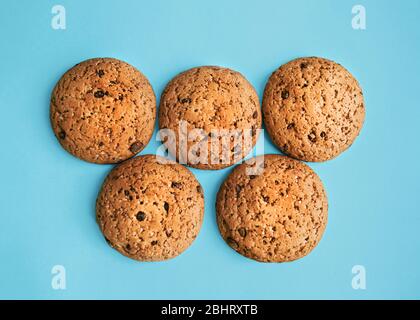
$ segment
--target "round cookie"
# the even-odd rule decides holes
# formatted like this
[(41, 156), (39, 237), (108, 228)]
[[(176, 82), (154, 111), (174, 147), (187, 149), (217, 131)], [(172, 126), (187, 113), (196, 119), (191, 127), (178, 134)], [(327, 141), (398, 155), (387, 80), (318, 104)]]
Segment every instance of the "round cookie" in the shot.
[(216, 209), (217, 213), (217, 221), (220, 232), (227, 244), (239, 253), (252, 259), (263, 262), (284, 262), (298, 259), (308, 254), (319, 242), (326, 226), (328, 206), (327, 199), (321, 180), (306, 164), (284, 156), (276, 155), (266, 155), (254, 158), (237, 166), (220, 187), (217, 197)]
[(204, 204), (203, 191), (199, 183), (188, 169), (179, 164), (154, 155), (137, 156), (121, 164), (111, 171), (105, 180), (97, 199), (96, 208), (96, 215), (99, 226), (108, 244), (124, 255), (133, 259), (141, 261), (158, 261), (172, 258), (180, 254), (189, 247), (198, 234), (203, 220)]
[(68, 152), (81, 159), (95, 163), (117, 163), (127, 159), (141, 151), (148, 143), (153, 133), (156, 114), (156, 100), (153, 90), (146, 77), (132, 66), (122, 61), (111, 58), (96, 58), (81, 62), (66, 72), (57, 83), (51, 95), (50, 116), (52, 127), (56, 136), (60, 143)]
[(332, 61), (316, 57), (296, 59), (282, 66), (273, 73), (268, 81), (264, 92), (263, 103), (263, 112), (266, 128), (274, 143), (285, 153), (300, 160), (317, 162), (329, 160), (337, 156), (349, 147), (357, 137), (362, 127), (365, 116), (365, 109), (362, 91), (356, 79), (342, 66)]
[[(252, 85), (238, 72), (225, 68), (213, 66), (204, 66), (188, 70), (178, 75), (168, 83), (160, 99), (159, 118), (159, 129), (166, 129), (161, 132), (161, 137), (169, 151), (180, 162), (196, 168), (205, 169), (220, 169), (231, 165), (245, 157), (256, 143), (262, 123), (262, 116), (258, 97)], [(172, 134), (167, 136), (168, 131)]]

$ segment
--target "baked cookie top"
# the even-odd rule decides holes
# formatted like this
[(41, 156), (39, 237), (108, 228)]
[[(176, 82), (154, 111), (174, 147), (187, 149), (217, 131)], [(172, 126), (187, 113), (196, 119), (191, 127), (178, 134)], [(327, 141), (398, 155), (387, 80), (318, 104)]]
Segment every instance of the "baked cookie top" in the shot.
[(95, 163), (117, 163), (127, 159), (141, 151), (148, 143), (153, 133), (156, 114), (156, 100), (153, 90), (146, 77), (134, 67), (122, 61), (111, 58), (96, 58), (81, 62), (66, 72), (57, 83), (51, 95), (50, 116), (52, 127), (56, 136), (60, 143), (68, 152), (81, 159)]
[(127, 257), (142, 261), (156, 261), (170, 259), (180, 254), (189, 247), (198, 234), (202, 223), (204, 208), (204, 202), (203, 191), (199, 183), (188, 169), (179, 164), (154, 155), (146, 155), (133, 158), (119, 165), (111, 171), (105, 180), (97, 199), (96, 210), (97, 222), (107, 242), (114, 248)]
[(285, 153), (295, 158), (306, 161), (325, 161), (336, 157), (350, 146), (359, 134), (365, 118), (365, 109), (362, 91), (356, 79), (342, 66), (332, 61), (322, 58), (312, 57), (310, 58), (300, 58), (284, 64), (272, 74), (267, 83), (263, 98), (263, 112), (266, 128), (273, 142)]
[(240, 73), (226, 68), (211, 66), (204, 66), (188, 70), (178, 75), (169, 82), (164, 91), (160, 100), (159, 119), (159, 128), (168, 130), (174, 134), (173, 138), (168, 138), (161, 134), (163, 140), (169, 151), (180, 162), (201, 169), (220, 169), (231, 165), (245, 157), (256, 143), (261, 126), (262, 118), (258, 96), (252, 86)]
[(237, 166), (220, 187), (217, 197), (216, 209), (218, 226), (222, 236), (229, 246), (241, 254), (252, 259), (263, 262), (284, 262), (298, 259), (308, 254), (319, 242), (326, 226), (328, 206), (326, 194), (322, 183), (318, 176), (305, 164), (296, 160), (280, 155), (266, 155), (254, 158)]

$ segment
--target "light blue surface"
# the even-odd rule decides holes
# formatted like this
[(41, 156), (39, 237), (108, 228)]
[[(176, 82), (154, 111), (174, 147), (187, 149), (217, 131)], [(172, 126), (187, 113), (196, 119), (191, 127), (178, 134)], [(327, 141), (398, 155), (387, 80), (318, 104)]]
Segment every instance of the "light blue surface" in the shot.
[[(1, 141), (0, 226), (0, 298), (248, 298), (420, 298), (420, 263), (419, 148), (420, 30), (419, 25), (420, 1), (244, 1), (69, 1), (9, 1), (2, 1), (0, 12), (0, 137)], [(255, 87), (261, 98), (266, 80), (274, 69), (293, 58), (316, 55), (339, 61), (356, 76), (364, 90), (367, 110), (365, 126), (353, 147), (336, 159), (322, 164), (310, 164), (323, 180), (329, 197), (329, 224), (320, 245), (307, 257), (296, 262), (283, 264), (262, 264), (242, 257), (225, 245), (217, 230), (214, 206), (216, 191), (232, 168), (214, 172), (192, 170), (204, 187), (206, 204), (204, 224), (196, 241), (184, 254), (168, 262), (154, 263), (139, 263), (124, 257), (107, 246), (95, 222), (94, 207), (98, 189), (111, 167), (86, 163), (71, 156), (60, 147), (49, 125), (49, 95), (55, 83), (66, 69), (87, 58), (105, 56), (120, 58), (139, 68), (149, 79), (158, 97), (167, 82), (180, 71), (199, 65), (222, 65), (241, 71)], [(51, 9), (54, 4), (64, 5), (67, 11), (67, 30), (51, 29)], [(364, 4), (367, 11), (367, 29), (363, 31), (352, 30), (352, 5)], [(51, 267), (63, 264), (67, 273), (67, 290), (53, 290), (51, 286)], [(352, 290), (352, 266), (364, 265), (367, 273), (367, 290)], [(279, 153), (266, 136), (260, 143), (265, 143), (265, 153)], [(159, 145), (154, 139), (141, 154), (154, 153)]]

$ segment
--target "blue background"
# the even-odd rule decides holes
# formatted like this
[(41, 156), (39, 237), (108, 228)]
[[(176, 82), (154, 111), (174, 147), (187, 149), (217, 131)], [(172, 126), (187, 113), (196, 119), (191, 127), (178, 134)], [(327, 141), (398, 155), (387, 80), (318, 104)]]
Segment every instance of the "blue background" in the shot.
[[(3, 1), (0, 11), (0, 136), (1, 142), (0, 215), (0, 298), (268, 298), (420, 298), (420, 271), (419, 140), (419, 109), (420, 31), (418, 20), (420, 1), (221, 1), (79, 1)], [(323, 180), (329, 197), (329, 224), (321, 243), (308, 257), (292, 263), (264, 264), (244, 258), (225, 245), (217, 230), (214, 206), (216, 191), (232, 168), (214, 172), (192, 170), (204, 187), (206, 204), (204, 224), (198, 238), (184, 254), (168, 262), (140, 263), (124, 257), (107, 246), (95, 222), (94, 206), (97, 192), (111, 166), (90, 164), (76, 159), (62, 149), (53, 134), (49, 122), (49, 95), (55, 83), (68, 68), (85, 59), (100, 56), (109, 56), (125, 60), (140, 69), (150, 80), (158, 97), (169, 80), (181, 71), (194, 66), (207, 64), (227, 66), (243, 73), (255, 87), (261, 98), (266, 79), (276, 67), (296, 57), (313, 55), (330, 58), (341, 63), (356, 76), (364, 90), (367, 110), (365, 125), (359, 137), (349, 150), (334, 160), (318, 164), (310, 164)], [(67, 30), (51, 29), (51, 9), (54, 4), (64, 5), (67, 12)], [(51, 286), (51, 268), (57, 264), (65, 266), (67, 274), (67, 290), (53, 290)], [(352, 30), (352, 6), (362, 3), (367, 9), (367, 30)], [(359, 264), (366, 267), (367, 290), (352, 290), (352, 267)], [(267, 136), (259, 139), (267, 153), (279, 153)], [(141, 154), (154, 153), (160, 144), (154, 138)]]

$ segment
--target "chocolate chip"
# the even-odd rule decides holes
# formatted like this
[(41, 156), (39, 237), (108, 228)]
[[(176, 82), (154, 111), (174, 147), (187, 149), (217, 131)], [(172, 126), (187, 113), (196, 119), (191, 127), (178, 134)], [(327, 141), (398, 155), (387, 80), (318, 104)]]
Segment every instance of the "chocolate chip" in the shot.
[(264, 196), (263, 199), (267, 204), (269, 201), (269, 197), (268, 196)]
[(250, 174), (249, 179), (251, 179), (251, 180), (256, 178), (256, 175), (251, 175)]
[(314, 132), (312, 132), (308, 135), (308, 139), (312, 142), (314, 142), (312, 143), (316, 142), (316, 136)]
[(255, 120), (258, 116), (258, 113), (259, 112), (255, 111), (252, 116)]
[(198, 193), (202, 193), (202, 188), (199, 184), (196, 188), (196, 189)]
[(187, 103), (191, 103), (192, 100), (189, 98), (185, 98), (181, 99), (181, 102), (182, 104)]
[(252, 127), (251, 132), (252, 136), (255, 136), (257, 131), (258, 130), (254, 127)]
[(180, 189), (182, 185), (182, 183), (180, 182), (172, 182), (171, 185), (172, 188), (176, 188)]
[(99, 147), (103, 147), (104, 145), (104, 144), (101, 140), (98, 144)]
[(144, 212), (140, 211), (139, 211), (136, 216), (136, 219), (139, 221), (144, 221), (146, 217), (146, 214)]
[(245, 237), (247, 233), (246, 229), (244, 228), (240, 228), (239, 227), (238, 232), (242, 237)]
[(103, 70), (99, 69), (101, 70), (97, 70), (96, 72), (97, 76), (101, 77), (105, 74)]
[(169, 209), (169, 205), (166, 201), (164, 204), (164, 208), (167, 213), (168, 213)]
[(288, 123), (287, 129), (289, 130), (294, 128), (295, 126), (295, 124), (294, 123), (290, 123), (289, 125)]
[(105, 96), (105, 92), (101, 90), (99, 90), (95, 92), (94, 95), (95, 98), (103, 98)]
[(121, 101), (123, 101), (123, 97), (124, 98), (122, 94), (119, 94), (118, 99)]
[(137, 141), (132, 144), (131, 145), (129, 149), (131, 152), (135, 154), (136, 153), (143, 149), (143, 143), (142, 143), (138, 141)]
[(300, 68), (303, 69), (307, 67), (308, 65), (308, 63), (304, 62), (300, 64)]
[(320, 134), (320, 135), (323, 139), (326, 135), (326, 134), (323, 130)]
[(289, 91), (285, 90), (283, 90), (281, 94), (282, 99), (287, 99), (289, 96)]
[(128, 251), (132, 250), (131, 249), (131, 245), (130, 244), (126, 244), (125, 249)]
[(236, 192), (238, 198), (243, 187), (240, 185), (236, 185)]
[(236, 250), (239, 247), (237, 242), (233, 239), (230, 237), (229, 236), (226, 240), (229, 246), (230, 246), (234, 249)]
[(158, 244), (158, 242), (159, 241), (155, 240), (151, 242), (151, 245), (154, 246)]
[(58, 133), (58, 137), (62, 140), (66, 138), (66, 132), (63, 130), (62, 130)]
[(126, 195), (127, 197), (130, 196), (130, 192), (128, 190), (124, 190), (125, 197)]

